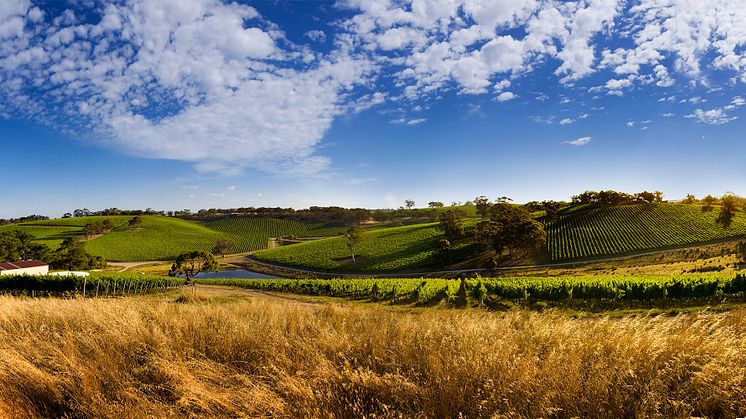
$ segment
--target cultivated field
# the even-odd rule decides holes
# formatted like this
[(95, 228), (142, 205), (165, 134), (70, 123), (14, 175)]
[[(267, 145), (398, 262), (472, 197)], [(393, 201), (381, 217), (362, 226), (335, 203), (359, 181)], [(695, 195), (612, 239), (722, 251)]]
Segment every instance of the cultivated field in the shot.
[(181, 253), (194, 250), (211, 250), (219, 239), (230, 239), (237, 245), (231, 252), (237, 253), (266, 248), (270, 237), (283, 236), (326, 236), (335, 235), (346, 230), (342, 227), (283, 219), (266, 219), (247, 217), (239, 217), (203, 222), (192, 221), (160, 216), (143, 216), (141, 225), (133, 229), (129, 227), (128, 222), (133, 216), (93, 216), (50, 220), (2, 226), (0, 230), (18, 229), (33, 235), (40, 241), (54, 249), (67, 237), (81, 236), (84, 225), (97, 221), (110, 220), (118, 227), (113, 231), (87, 241), (84, 246), (92, 255), (101, 256), (110, 261), (139, 261), (173, 259)]
[(746, 416), (746, 311), (740, 310), (719, 314), (705, 312), (671, 317), (573, 318), (558, 314), (517, 311), (499, 314), (467, 310), (432, 310), (410, 313), (382, 308), (290, 302), (268, 297), (194, 299), (171, 296), (116, 299), (74, 300), (0, 298), (0, 417), (222, 417), (255, 416), (310, 417), (662, 417), (731, 417)]
[(704, 213), (700, 206), (675, 204), (638, 204), (631, 205), (578, 208), (563, 215), (547, 229), (548, 237), (548, 250), (552, 259), (559, 261), (618, 254), (698, 243), (746, 235), (746, 215), (738, 211), (731, 226), (726, 228), (714, 222), (719, 214), (719, 209)]
[(693, 274), (689, 275), (617, 275), (537, 277), (513, 277), (468, 279), (462, 283), (458, 280), (401, 278), (381, 279), (343, 279), (273, 280), (227, 279), (198, 280), (203, 284), (231, 286), (265, 291), (348, 298), (397, 304), (434, 305), (440, 304), (453, 307), (479, 306), (504, 309), (517, 306), (537, 308), (555, 307), (597, 311), (632, 308), (680, 308), (690, 306), (720, 305), (724, 303), (742, 302), (746, 300), (746, 274)]
[(442, 232), (436, 228), (436, 222), (399, 227), (372, 229), (364, 232), (364, 238), (356, 250), (358, 261), (350, 267), (350, 252), (345, 238), (339, 237), (325, 239), (256, 252), (253, 256), (260, 260), (286, 265), (333, 271), (380, 272), (395, 272), (422, 267), (432, 263), (432, 255), (438, 240), (442, 238)]

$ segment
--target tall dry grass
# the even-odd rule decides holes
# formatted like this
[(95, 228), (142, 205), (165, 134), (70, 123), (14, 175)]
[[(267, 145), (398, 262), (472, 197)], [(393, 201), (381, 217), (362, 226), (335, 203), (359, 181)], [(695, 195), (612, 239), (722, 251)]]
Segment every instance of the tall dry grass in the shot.
[(382, 309), (341, 306), (312, 306), (268, 300), (215, 303), (186, 303), (140, 299), (98, 300), (35, 300), (0, 297), (0, 417), (182, 417), (233, 416), (347, 417), (376, 416), (435, 417), (667, 417), (746, 415), (746, 311), (667, 317), (573, 319), (553, 313), (515, 312), (504, 314), (439, 310), (416, 313), (394, 312)]

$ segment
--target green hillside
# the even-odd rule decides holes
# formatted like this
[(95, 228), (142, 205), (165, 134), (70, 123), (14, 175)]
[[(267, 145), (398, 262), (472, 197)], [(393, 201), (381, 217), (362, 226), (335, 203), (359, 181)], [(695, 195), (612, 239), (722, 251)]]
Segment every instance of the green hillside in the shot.
[(243, 252), (266, 248), (269, 238), (276, 236), (332, 236), (344, 231), (344, 227), (282, 219), (266, 219), (246, 217), (238, 217), (202, 222), (157, 216), (142, 216), (142, 226), (135, 229), (129, 229), (128, 222), (133, 216), (93, 216), (50, 220), (1, 226), (0, 231), (16, 229), (32, 234), (41, 242), (55, 250), (65, 238), (81, 236), (83, 227), (95, 221), (111, 220), (118, 227), (114, 231), (85, 242), (86, 249), (91, 253), (111, 261), (129, 261), (173, 259), (182, 252), (194, 250), (211, 250), (218, 239), (225, 238), (235, 241), (236, 247), (232, 252)]
[(136, 229), (129, 229), (122, 231), (115, 231), (86, 242), (86, 248), (91, 254), (103, 257), (107, 260), (116, 261), (128, 261), (173, 259), (181, 253), (194, 250), (210, 250), (223, 235), (219, 232), (210, 229), (195, 222), (173, 218), (154, 216), (144, 216), (141, 227)]
[[(333, 271), (380, 272), (393, 272), (424, 267), (432, 264), (433, 251), (438, 241), (443, 237), (443, 233), (436, 228), (436, 222), (399, 227), (372, 229), (365, 232), (364, 238), (356, 250), (358, 261), (353, 265), (349, 264), (350, 251), (347, 247), (347, 241), (342, 237), (335, 237), (256, 252), (254, 256), (260, 260), (286, 265)], [(466, 226), (473, 226), (477, 220), (466, 220)]]
[(719, 213), (718, 209), (708, 212), (703, 212), (700, 206), (675, 204), (639, 204), (635, 205), (592, 207), (579, 208), (564, 214), (547, 229), (549, 254), (552, 259), (558, 261), (627, 253), (699, 243), (746, 235), (746, 216), (740, 211), (729, 228), (725, 228), (715, 222)]
[(133, 217), (129, 216), (93, 216), (89, 217), (65, 218), (6, 225), (0, 227), (0, 231), (16, 229), (30, 234), (36, 237), (39, 242), (45, 244), (54, 250), (66, 239), (70, 237), (78, 237), (82, 235), (82, 230), (84, 226), (95, 221), (111, 220), (117, 226), (124, 226)]
[(257, 218), (245, 217), (235, 217), (215, 220), (200, 223), (205, 227), (217, 232), (235, 241), (238, 247), (237, 252), (251, 251), (266, 248), (270, 237), (286, 236), (305, 237), (322, 237), (338, 235), (344, 232), (348, 228), (332, 224), (313, 223), (287, 219)]

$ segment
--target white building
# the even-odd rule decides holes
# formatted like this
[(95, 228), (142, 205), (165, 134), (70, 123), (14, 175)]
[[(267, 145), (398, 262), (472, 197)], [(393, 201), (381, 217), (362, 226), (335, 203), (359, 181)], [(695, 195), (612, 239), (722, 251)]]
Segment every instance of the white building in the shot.
[(44, 262), (33, 260), (24, 260), (26, 261), (8, 262), (4, 262), (0, 263), (0, 275), (21, 275), (25, 274), (30, 275), (44, 275), (49, 273), (49, 266)]

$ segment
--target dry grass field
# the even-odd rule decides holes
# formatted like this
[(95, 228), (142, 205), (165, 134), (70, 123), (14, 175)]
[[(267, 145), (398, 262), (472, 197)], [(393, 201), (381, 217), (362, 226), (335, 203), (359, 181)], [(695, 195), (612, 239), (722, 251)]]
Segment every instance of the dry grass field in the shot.
[(222, 297), (198, 293), (195, 299), (190, 294), (93, 300), (31, 299), (0, 297), (0, 418), (9, 417), (363, 417), (687, 417), (691, 416), (730, 417), (746, 415), (746, 310), (666, 316), (572, 318), (562, 314), (521, 311), (490, 313), (485, 311), (434, 309), (408, 312), (381, 307), (303, 303), (258, 295)]

